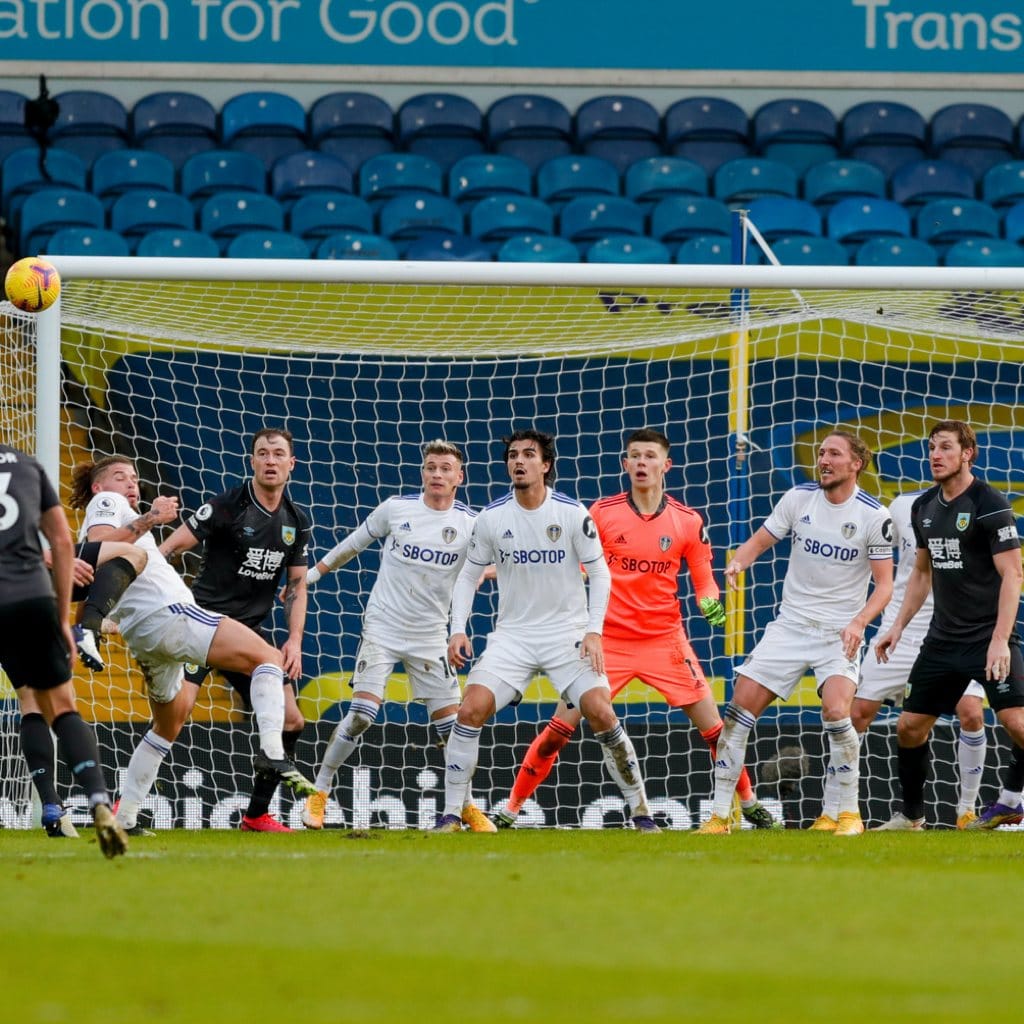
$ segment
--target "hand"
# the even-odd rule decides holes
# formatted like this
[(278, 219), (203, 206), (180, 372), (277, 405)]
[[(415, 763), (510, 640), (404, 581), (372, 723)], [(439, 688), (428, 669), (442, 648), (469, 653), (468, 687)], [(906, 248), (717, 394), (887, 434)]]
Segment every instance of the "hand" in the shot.
[(76, 557), (73, 561), (73, 581), (76, 586), (83, 587), (87, 587), (93, 582), (94, 572), (92, 567), (88, 562)]
[(724, 626), (726, 622), (726, 612), (724, 607), (720, 600), (709, 597), (705, 597), (699, 601), (699, 606), (702, 613), (710, 625), (714, 627)]
[(851, 661), (855, 659), (862, 645), (864, 636), (864, 630), (855, 619), (841, 631), (840, 636), (844, 655)]
[(580, 659), (589, 660), (592, 670), (599, 674), (604, 674), (604, 663), (602, 637), (599, 633), (590, 632), (584, 635), (580, 645)]
[(485, 581), (492, 580), (496, 580), (497, 576), (496, 567), (493, 563), (485, 567), (478, 578), (476, 584), (477, 590)]
[(724, 576), (727, 586), (734, 590), (740, 590), (739, 586), (738, 577), (744, 570), (737, 559), (733, 558), (726, 567), (724, 572)]
[(283, 670), (286, 677), (298, 680), (302, 678), (301, 653), (301, 643), (288, 639), (281, 648), (283, 657)]
[(151, 506), (149, 514), (155, 523), (162, 524), (171, 522), (178, 516), (178, 498), (165, 495), (161, 495), (155, 498)]
[(989, 646), (986, 658), (986, 679), (998, 682), (1007, 678), (1010, 673), (1010, 650), (1007, 641), (999, 641), (993, 638)]
[(450, 637), (448, 647), (448, 661), (456, 670), (462, 669), (473, 656), (473, 649), (471, 641), (465, 633), (455, 633)]
[(894, 626), (877, 640), (875, 644), (875, 652), (877, 661), (883, 664), (888, 662), (890, 654), (895, 651), (902, 632), (898, 627)]

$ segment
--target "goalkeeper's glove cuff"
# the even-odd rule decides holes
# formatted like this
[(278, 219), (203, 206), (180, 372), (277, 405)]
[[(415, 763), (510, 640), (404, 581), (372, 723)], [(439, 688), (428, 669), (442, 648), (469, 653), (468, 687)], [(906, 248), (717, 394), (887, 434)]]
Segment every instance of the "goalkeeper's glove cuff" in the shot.
[(702, 613), (710, 625), (715, 626), (723, 626), (726, 621), (726, 611), (720, 600), (708, 597), (700, 600), (699, 605)]

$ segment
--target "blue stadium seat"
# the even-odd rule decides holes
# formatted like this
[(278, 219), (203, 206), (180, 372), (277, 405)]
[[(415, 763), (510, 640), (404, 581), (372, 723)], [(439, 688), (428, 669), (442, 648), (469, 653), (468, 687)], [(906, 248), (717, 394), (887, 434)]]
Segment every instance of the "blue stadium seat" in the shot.
[(486, 112), (487, 137), (489, 148), (495, 152), (521, 159), (533, 172), (549, 159), (570, 154), (573, 150), (572, 118), (567, 108), (559, 101), (542, 95), (528, 94), (513, 94), (495, 101)]
[(840, 121), (843, 155), (875, 164), (889, 177), (898, 168), (907, 163), (923, 159), (926, 155), (927, 126), (922, 114), (906, 104), (877, 100), (857, 104), (845, 112)]
[(12, 213), (16, 213), (25, 197), (35, 191), (56, 186), (65, 186), (83, 191), (87, 189), (87, 170), (85, 162), (77, 155), (66, 150), (54, 148), (43, 151), (36, 147), (21, 148), (8, 155), (0, 166), (0, 204), (8, 220), (12, 219)]
[(110, 226), (128, 239), (130, 244), (135, 245), (142, 235), (161, 229), (193, 229), (195, 225), (195, 215), (192, 205), (185, 197), (175, 193), (135, 190), (123, 194), (115, 201), (110, 211)]
[(620, 181), (618, 172), (614, 165), (598, 157), (582, 155), (569, 155), (548, 160), (538, 168), (536, 175), (536, 196), (556, 210), (573, 198), (590, 195), (620, 195)]
[(1018, 244), (1024, 243), (1024, 200), (1008, 208), (1003, 215), (1003, 234), (1006, 239)]
[(352, 173), (344, 161), (332, 155), (313, 150), (305, 150), (282, 158), (275, 163), (271, 172), (271, 194), (288, 207), (296, 200), (304, 195), (320, 192), (351, 192), (353, 181)]
[(396, 247), (387, 239), (375, 234), (366, 232), (342, 232), (328, 236), (317, 247), (316, 255), (317, 259), (349, 259), (394, 260), (399, 257)]
[(58, 230), (49, 238), (44, 250), (46, 254), (112, 256), (131, 256), (130, 244), (118, 232), (98, 227), (67, 227)]
[(650, 215), (650, 235), (667, 244), (686, 241), (697, 236), (721, 235), (728, 242), (731, 231), (731, 215), (729, 209), (719, 200), (707, 197), (691, 197), (673, 196), (660, 201), (655, 206)]
[(627, 197), (648, 207), (669, 195), (708, 195), (708, 178), (702, 167), (693, 161), (681, 157), (657, 156), (638, 160), (627, 168), (624, 179), (624, 192)]
[(803, 195), (806, 200), (813, 203), (821, 209), (826, 208), (842, 198), (857, 197), (869, 197), (884, 198), (886, 194), (886, 178), (884, 172), (876, 165), (863, 160), (837, 159), (812, 165), (806, 171), (803, 180)]
[(735, 206), (746, 204), (757, 198), (768, 196), (782, 196), (797, 197), (798, 179), (796, 172), (788, 165), (762, 157), (747, 157), (728, 161), (720, 166), (713, 176), (713, 193), (715, 197), (728, 205)]
[(199, 211), (199, 229), (215, 238), (222, 250), (226, 250), (232, 238), (245, 231), (284, 231), (284, 210), (280, 203), (271, 196), (239, 191), (225, 191), (213, 195), (204, 202)]
[(168, 158), (158, 153), (139, 149), (122, 149), (103, 154), (94, 161), (91, 173), (91, 191), (101, 199), (108, 211), (119, 194), (136, 189), (175, 191), (175, 168)]
[(576, 246), (566, 239), (557, 236), (544, 234), (519, 234), (504, 241), (497, 252), (497, 260), (505, 262), (575, 263), (580, 261), (580, 253)]
[(363, 163), (358, 173), (359, 194), (375, 207), (392, 198), (410, 192), (420, 193), (429, 192), (439, 195), (443, 194), (443, 172), (441, 166), (434, 160), (421, 155), (405, 153), (384, 153), (369, 159)]
[(743, 109), (731, 101), (712, 97), (693, 97), (676, 101), (665, 112), (663, 119), (663, 134), (667, 153), (690, 159), (702, 166), (710, 178), (724, 162), (747, 156), (750, 151), (748, 118)]
[(826, 266), (846, 266), (849, 262), (849, 253), (842, 244), (830, 238), (809, 236), (788, 236), (776, 240), (772, 245), (772, 250), (781, 265)]
[(105, 219), (102, 203), (94, 196), (87, 192), (69, 187), (47, 187), (26, 196), (19, 211), (18, 256), (32, 255), (44, 250), (50, 237), (60, 228), (75, 227), (103, 228)]
[(491, 196), (479, 201), (469, 213), (470, 234), (487, 242), (495, 249), (499, 249), (502, 242), (519, 235), (545, 236), (554, 234), (554, 211), (541, 200), (531, 197)]
[(1013, 122), (1005, 112), (987, 104), (968, 102), (949, 104), (933, 114), (930, 123), (931, 143), (934, 154), (942, 159), (965, 167), (975, 180), (980, 180), (989, 168), (1015, 157)]
[(412, 96), (398, 108), (396, 119), (399, 145), (409, 152), (419, 154), (434, 160), (446, 171), (461, 158), (471, 154), (483, 152), (485, 148), (483, 115), (474, 102), (462, 96), (439, 91)]
[(216, 110), (208, 100), (194, 93), (178, 91), (162, 91), (147, 95), (136, 102), (131, 113), (132, 136), (135, 146), (162, 154), (172, 161), (176, 170), (180, 170), (187, 160), (198, 153), (218, 148), (219, 140)]
[(876, 237), (867, 240), (857, 247), (853, 257), (855, 265), (876, 266), (938, 266), (938, 252), (927, 243), (915, 238)]
[(623, 95), (597, 96), (582, 103), (577, 109), (575, 119), (575, 134), (577, 143), (582, 153), (606, 160), (614, 166), (621, 176), (631, 164), (639, 160), (660, 155), (662, 151), (660, 118), (657, 110), (645, 99)]
[(806, 99), (780, 99), (764, 103), (754, 114), (751, 120), (755, 150), (763, 156), (787, 164), (801, 177), (812, 164), (834, 159), (838, 152), (838, 126), (835, 116), (830, 109), (818, 102)]
[(121, 101), (111, 95), (96, 90), (70, 90), (54, 96), (59, 108), (59, 115), (47, 135), (51, 144), (74, 152), (89, 166), (102, 153), (126, 147), (129, 139), (128, 113)]
[(224, 104), (221, 112), (222, 140), (228, 148), (254, 154), (262, 160), (268, 172), (281, 157), (307, 149), (305, 110), (301, 104), (291, 96), (271, 91), (251, 91), (234, 96)]
[(426, 193), (401, 195), (389, 200), (381, 206), (378, 212), (378, 232), (388, 238), (402, 255), (412, 242), (427, 234), (462, 235), (464, 226), (462, 212), (454, 202), (446, 197)]
[(559, 218), (559, 234), (585, 249), (595, 241), (609, 236), (620, 235), (644, 235), (645, 218), (643, 209), (631, 200), (618, 196), (580, 196), (570, 201), (562, 208)]
[(1024, 248), (1005, 239), (995, 238), (968, 238), (956, 242), (946, 251), (943, 261), (946, 266), (978, 267), (983, 266), (1010, 267), (1024, 267)]
[(908, 237), (912, 234), (910, 214), (903, 206), (893, 200), (879, 199), (848, 198), (838, 201), (827, 214), (827, 235), (850, 248), (856, 248), (867, 239), (877, 237)]
[(749, 206), (748, 217), (768, 243), (772, 243), (781, 238), (797, 236), (821, 236), (821, 215), (814, 205), (806, 201), (789, 197), (772, 196), (754, 200)]
[(242, 191), (262, 194), (266, 192), (266, 170), (262, 160), (254, 154), (229, 150), (214, 150), (197, 154), (187, 160), (181, 170), (180, 192), (198, 209), (209, 197), (223, 191)]
[(730, 239), (719, 235), (697, 235), (688, 239), (678, 246), (675, 255), (676, 264), (698, 265), (702, 264), (721, 265), (729, 265), (733, 263)]
[(917, 212), (915, 235), (941, 252), (950, 245), (964, 238), (998, 238), (1000, 233), (999, 216), (995, 209), (980, 200), (968, 199), (938, 199), (924, 204)]
[(140, 238), (136, 247), (136, 255), (142, 257), (172, 258), (177, 257), (204, 258), (216, 258), (220, 256), (220, 249), (217, 243), (210, 235), (193, 229), (177, 228), (163, 228), (147, 232)]
[(311, 144), (324, 152), (343, 160), (355, 176), (366, 159), (392, 151), (395, 147), (395, 133), (394, 114), (389, 104), (378, 96), (368, 93), (347, 91), (328, 94), (319, 98), (309, 111), (309, 131)]
[(490, 195), (508, 194), (519, 195), (530, 195), (532, 191), (532, 176), (529, 167), (520, 159), (500, 154), (473, 154), (460, 159), (450, 168), (448, 176), (448, 196), (464, 207)]
[(995, 165), (986, 172), (982, 180), (981, 199), (996, 207), (1005, 207), (1024, 200), (1024, 160), (1012, 160)]
[(944, 160), (920, 160), (905, 164), (894, 172), (891, 179), (891, 193), (894, 200), (908, 206), (916, 206), (940, 198), (973, 198), (975, 194), (975, 185), (973, 177), (967, 169)]
[(310, 248), (304, 240), (288, 232), (268, 230), (251, 230), (241, 232), (232, 238), (227, 247), (225, 255), (230, 258), (301, 259), (310, 259)]
[(672, 262), (672, 256), (668, 247), (654, 239), (641, 235), (619, 235), (600, 239), (589, 246), (585, 254), (586, 261), (590, 263), (638, 264), (666, 264)]
[(308, 241), (319, 240), (344, 231), (351, 231), (369, 234), (374, 233), (374, 212), (364, 199), (343, 192), (333, 193), (318, 193), (302, 197), (295, 202), (288, 214), (288, 222), (290, 230)]
[(490, 261), (493, 257), (489, 246), (477, 239), (466, 235), (427, 234), (411, 243), (404, 253), (405, 260), (426, 260), (472, 262)]
[(0, 163), (12, 152), (36, 144), (36, 141), (25, 126), (25, 105), (27, 98), (20, 93), (10, 90), (0, 90)]

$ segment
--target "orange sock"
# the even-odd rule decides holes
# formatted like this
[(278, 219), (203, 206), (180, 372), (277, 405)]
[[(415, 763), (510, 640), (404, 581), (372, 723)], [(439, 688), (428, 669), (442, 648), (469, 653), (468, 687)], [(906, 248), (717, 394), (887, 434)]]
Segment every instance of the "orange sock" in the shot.
[[(755, 798), (748, 771), (744, 766), (737, 782), (736, 791), (741, 801), (748, 801)], [(702, 736), (707, 743), (711, 751), (713, 762), (717, 755), (717, 739), (721, 732), (723, 727), (722, 723), (705, 732), (701, 732)]]
[(561, 750), (571, 738), (575, 728), (554, 716), (533, 741), (526, 754), (515, 780), (508, 804), (508, 810), (514, 814), (520, 811), (525, 800), (529, 798), (549, 774)]

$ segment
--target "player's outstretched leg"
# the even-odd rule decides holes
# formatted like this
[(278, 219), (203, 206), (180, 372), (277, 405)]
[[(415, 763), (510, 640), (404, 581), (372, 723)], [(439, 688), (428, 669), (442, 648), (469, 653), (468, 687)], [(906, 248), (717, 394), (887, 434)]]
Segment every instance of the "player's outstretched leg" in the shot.
[[(742, 817), (755, 828), (764, 830), (782, 828), (781, 822), (776, 821), (766, 807), (756, 798), (747, 768), (743, 766), (736, 784), (736, 794), (739, 799)], [(719, 721), (715, 726), (701, 732), (702, 737), (708, 745), (711, 752), (713, 764), (717, 757), (717, 742), (724, 724)]]
[[(249, 803), (240, 821), (240, 830), (247, 832), (264, 832), (281, 833), (294, 831), (270, 814), (270, 804), (278, 787), (278, 780), (274, 776), (256, 773), (253, 779), (253, 787)], [(302, 730), (285, 730), (282, 735), (283, 744), (286, 758), (294, 762), (294, 755)]]
[(526, 800), (531, 797), (539, 786), (549, 775), (561, 751), (572, 737), (575, 727), (555, 715), (533, 741), (523, 759), (504, 810), (496, 812), (493, 816), (498, 827), (505, 828), (513, 827), (516, 818)]
[(103, 618), (110, 612), (147, 562), (146, 552), (134, 545), (118, 544), (117, 549), (124, 548), (125, 554), (110, 558), (97, 567), (84, 602), (81, 621), (72, 629), (77, 649), (82, 662), (92, 671), (102, 671), (105, 665), (98, 648), (98, 641), (102, 631)]
[(697, 831), (701, 834), (728, 834), (732, 828), (730, 817), (733, 799), (739, 778), (744, 766), (747, 745), (750, 733), (756, 721), (756, 715), (731, 701), (725, 710), (723, 728), (718, 740), (714, 769), (715, 783), (713, 811), (709, 819), (703, 823)]

